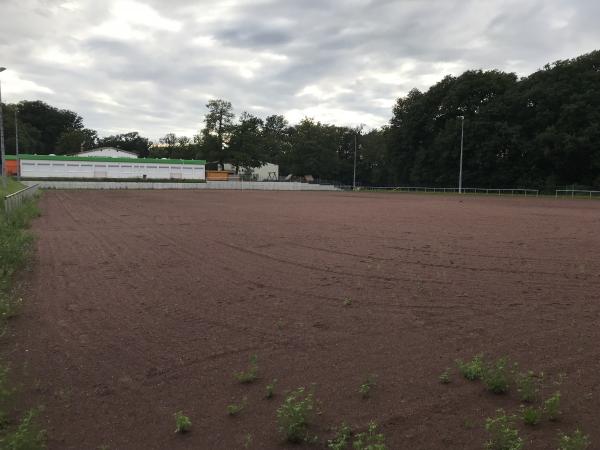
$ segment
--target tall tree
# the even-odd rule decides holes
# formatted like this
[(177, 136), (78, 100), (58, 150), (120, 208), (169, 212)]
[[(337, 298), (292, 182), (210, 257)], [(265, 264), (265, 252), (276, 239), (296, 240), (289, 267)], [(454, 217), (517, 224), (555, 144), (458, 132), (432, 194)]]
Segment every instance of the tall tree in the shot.
[(228, 151), (229, 151), (228, 160), (233, 164), (236, 169), (237, 174), (241, 166), (247, 170), (261, 166), (266, 160), (266, 155), (264, 149), (262, 131), (263, 125), (263, 121), (257, 117), (244, 111), (239, 118), (239, 123), (232, 127)]
[(234, 117), (233, 108), (231, 102), (220, 99), (212, 99), (207, 104), (208, 112), (205, 117), (205, 126), (203, 130), (205, 145), (206, 150), (209, 158), (217, 161), (222, 169), (226, 158), (225, 150), (229, 137)]

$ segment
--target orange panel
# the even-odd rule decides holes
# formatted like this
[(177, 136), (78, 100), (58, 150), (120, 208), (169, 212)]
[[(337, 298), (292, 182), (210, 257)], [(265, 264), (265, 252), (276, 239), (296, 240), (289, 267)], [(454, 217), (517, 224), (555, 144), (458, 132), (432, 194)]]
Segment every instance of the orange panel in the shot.
[(15, 160), (7, 160), (5, 161), (6, 165), (6, 172), (8, 176), (17, 175), (17, 161)]

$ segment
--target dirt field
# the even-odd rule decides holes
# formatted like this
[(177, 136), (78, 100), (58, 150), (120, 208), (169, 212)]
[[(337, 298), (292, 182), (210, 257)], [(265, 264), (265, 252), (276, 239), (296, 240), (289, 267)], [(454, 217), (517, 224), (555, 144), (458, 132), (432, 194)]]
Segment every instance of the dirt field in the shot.
[[(1, 347), (15, 367), (25, 363), (23, 406), (43, 404), (42, 423), (48, 432), (50, 449), (95, 449), (104, 444), (111, 449), (242, 449), (247, 432), (252, 435), (251, 449), (289, 449), (278, 434), (275, 413), (286, 390), (314, 383), (321, 410), (310, 429), (324, 439), (333, 436), (329, 429), (344, 421), (362, 430), (371, 419), (379, 422), (390, 449), (481, 449), (486, 438), (483, 421), (500, 407), (516, 413), (520, 404), (514, 389), (503, 397), (487, 393), (480, 382), (468, 382), (458, 376), (453, 360), (484, 352), (491, 357), (508, 356), (524, 369), (546, 372), (548, 380), (563, 374), (561, 420), (521, 430), (528, 449), (556, 448), (558, 430), (571, 432), (579, 425), (600, 449), (600, 202), (540, 199), (352, 193), (99, 191), (93, 192), (47, 191), (41, 202), (42, 216), (34, 224), (38, 250), (32, 270), (25, 274), (25, 311), (13, 324)], [(259, 355), (260, 379), (251, 385), (238, 384), (232, 373), (245, 368), (251, 354)], [(193, 421), (193, 432), (183, 436), (174, 434), (173, 412), (183, 410)], [(368, 374), (377, 374), (377, 384), (370, 398), (363, 400), (357, 390)], [(225, 406), (246, 396), (248, 405), (238, 417), (228, 417)], [(264, 399), (265, 385), (273, 379), (279, 380), (273, 400)], [(452, 367), (452, 384), (442, 386), (437, 378), (446, 367)], [(296, 448), (326, 448), (323, 444)]]

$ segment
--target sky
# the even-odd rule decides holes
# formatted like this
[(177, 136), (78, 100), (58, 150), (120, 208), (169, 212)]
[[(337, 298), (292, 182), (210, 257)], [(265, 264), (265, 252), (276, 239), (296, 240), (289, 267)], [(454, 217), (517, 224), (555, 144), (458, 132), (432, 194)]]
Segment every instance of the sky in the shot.
[(469, 69), (497, 69), (525, 76), (551, 62), (574, 57), (600, 48), (599, 0), (297, 0), (293, 1), (257, 0), (0, 0), (0, 65), (8, 69), (0, 75), (3, 101), (39, 100), (80, 113), (86, 126), (104, 135), (134, 131), (155, 140), (169, 132), (191, 136), (201, 129), (208, 99), (219, 98), (231, 101), (238, 116), (243, 110), (263, 118), (272, 114), (282, 114), (293, 124), (306, 117), (336, 125), (377, 127), (388, 123), (394, 102), (413, 88), (425, 90), (448, 74), (457, 75)]

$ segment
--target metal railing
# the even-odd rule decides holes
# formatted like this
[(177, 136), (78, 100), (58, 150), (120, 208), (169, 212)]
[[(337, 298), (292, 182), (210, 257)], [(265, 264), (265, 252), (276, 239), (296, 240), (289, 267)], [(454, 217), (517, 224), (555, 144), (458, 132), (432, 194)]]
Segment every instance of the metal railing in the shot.
[(13, 211), (21, 206), (25, 200), (33, 197), (38, 191), (39, 184), (36, 184), (23, 189), (8, 195), (4, 197), (4, 210), (7, 216)]
[(590, 190), (563, 189), (555, 191), (555, 198), (567, 196), (573, 198), (580, 198), (582, 197), (591, 199), (594, 197), (600, 197), (600, 191)]
[[(513, 196), (517, 195), (530, 196), (539, 196), (539, 190), (533, 189), (513, 188), (509, 189), (487, 188), (462, 188), (463, 193), (476, 193), (492, 195), (509, 195)], [(429, 187), (372, 187), (364, 186), (359, 188), (362, 190), (374, 190), (404, 192), (427, 192), (458, 193), (459, 189), (455, 187), (451, 188)]]

